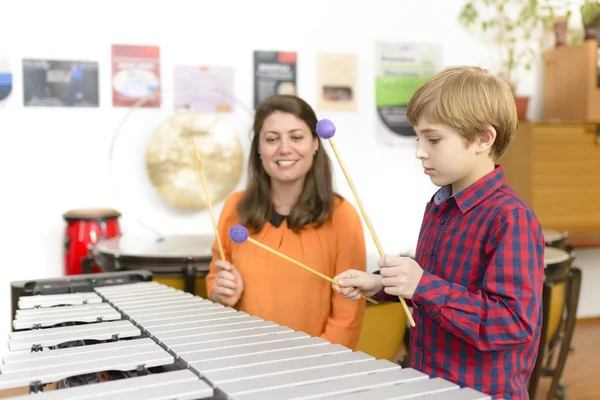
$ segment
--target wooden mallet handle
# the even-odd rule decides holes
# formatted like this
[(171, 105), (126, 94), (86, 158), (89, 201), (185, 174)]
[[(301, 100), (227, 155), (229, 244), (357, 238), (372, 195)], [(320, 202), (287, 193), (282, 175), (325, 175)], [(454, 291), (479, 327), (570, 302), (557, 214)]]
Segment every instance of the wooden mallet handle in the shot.
[[(385, 259), (385, 254), (381, 245), (376, 235), (372, 225), (349, 174), (346, 169), (337, 150), (333, 137), (335, 133), (335, 127), (331, 121), (325, 119), (320, 121), (317, 126), (317, 134), (323, 139), (328, 140), (332, 148), (342, 170), (359, 207), (361, 213), (376, 246), (381, 259)], [(410, 312), (404, 298), (399, 297), (400, 301), (411, 326), (412, 328), (416, 325), (411, 313)]]
[[(282, 258), (331, 283), (339, 286), (339, 283), (335, 280), (297, 261), (286, 255), (263, 244), (248, 236), (248, 231), (243, 227), (238, 225), (231, 228), (229, 232), (230, 236), (235, 243), (242, 243), (247, 241), (271, 253)], [(375, 300), (362, 295), (366, 300), (374, 304), (378, 304), (379, 303)]]
[(213, 227), (220, 253), (221, 259), (226, 261), (220, 237), (218, 230), (216, 219), (213, 212), (210, 197), (206, 180), (203, 169), (203, 165), (200, 153), (197, 144), (195, 135), (192, 134), (192, 139), (194, 144), (199, 170), (207, 204), (211, 218)]

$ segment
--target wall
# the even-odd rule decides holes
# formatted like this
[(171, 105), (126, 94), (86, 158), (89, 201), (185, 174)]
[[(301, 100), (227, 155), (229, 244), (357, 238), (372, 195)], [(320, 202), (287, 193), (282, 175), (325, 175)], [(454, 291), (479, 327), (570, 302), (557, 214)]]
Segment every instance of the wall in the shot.
[[(443, 44), (445, 66), (471, 64), (494, 69), (497, 51), (488, 44), (480, 42), (456, 23), (462, 0), (435, 1), (377, 0), (352, 4), (345, 0), (309, 1), (283, 7), (281, 1), (185, 1), (153, 2), (134, 0), (112, 4), (102, 2), (18, 0), (3, 6), (3, 22), (0, 26), (0, 50), (10, 56), (16, 84), (11, 99), (0, 112), (0, 170), (2, 174), (2, 207), (4, 211), (0, 242), (3, 261), (0, 288), (0, 333), (9, 329), (9, 283), (14, 280), (60, 276), (63, 270), (63, 213), (72, 208), (109, 207), (122, 211), (121, 227), (126, 235), (150, 234), (135, 221), (132, 213), (142, 208), (117, 195), (109, 173), (109, 147), (117, 126), (129, 111), (111, 107), (110, 58), (111, 44), (147, 44), (161, 46), (163, 85), (167, 90), (172, 85), (173, 65), (235, 65), (235, 93), (245, 104), (252, 102), (252, 50), (297, 50), (299, 95), (316, 105), (315, 56), (317, 52), (354, 53), (358, 55), (358, 113), (319, 113), (320, 118), (328, 117), (337, 124), (336, 142), (386, 252), (397, 253), (414, 249), (424, 205), (435, 189), (421, 170), (419, 161), (414, 158), (415, 143), (409, 140), (404, 148), (385, 148), (375, 144), (374, 73), (374, 40), (432, 42)], [(100, 62), (100, 109), (23, 108), (21, 58), (34, 58), (95, 60)], [(147, 134), (172, 111), (167, 102), (161, 111), (140, 110), (123, 131), (125, 147), (120, 151), (140, 160)], [(185, 218), (154, 220), (166, 234), (211, 232), (210, 217), (205, 213)], [(530, 117), (535, 118), (540, 114), (540, 78), (532, 74), (524, 77), (522, 92), (537, 96), (532, 99)], [(345, 180), (335, 161), (337, 189), (354, 202)], [(241, 110), (238, 114), (241, 140), (247, 145), (248, 118)], [(367, 235), (372, 270), (377, 257), (376, 247)], [(126, 173), (144, 180), (139, 163), (137, 171), (117, 171), (119, 179)], [(134, 197), (142, 199), (152, 193), (136, 193)]]

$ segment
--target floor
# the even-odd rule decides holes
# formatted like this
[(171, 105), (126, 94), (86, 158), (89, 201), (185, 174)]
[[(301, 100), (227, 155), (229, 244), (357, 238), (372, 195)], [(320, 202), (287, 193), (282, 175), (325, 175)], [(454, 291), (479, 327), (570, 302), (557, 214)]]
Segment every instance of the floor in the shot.
[[(567, 384), (566, 399), (571, 400), (595, 400), (600, 399), (600, 318), (578, 320), (574, 334), (572, 345), (574, 349), (570, 354), (567, 361), (563, 375), (563, 381)], [(545, 400), (550, 384), (550, 378), (546, 377), (541, 379), (539, 391), (534, 400)]]

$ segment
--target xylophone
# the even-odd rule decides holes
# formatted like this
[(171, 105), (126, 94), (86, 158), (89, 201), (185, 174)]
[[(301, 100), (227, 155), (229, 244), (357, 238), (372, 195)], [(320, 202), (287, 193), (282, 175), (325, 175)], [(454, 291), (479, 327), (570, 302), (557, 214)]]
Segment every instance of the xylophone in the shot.
[(130, 277), (144, 272), (130, 272), (87, 275), (69, 279), (89, 283), (87, 291), (47, 294), (34, 290), (18, 298), (8, 345), (10, 351), (3, 359), (0, 377), (0, 393), (20, 387), (23, 394), (12, 398), (41, 400), (60, 399), (126, 399), (130, 400), (191, 399), (362, 399), (483, 400), (491, 397), (469, 388), (464, 388), (439, 378), (432, 378), (416, 370), (374, 357), (245, 313), (142, 277), (136, 280)]

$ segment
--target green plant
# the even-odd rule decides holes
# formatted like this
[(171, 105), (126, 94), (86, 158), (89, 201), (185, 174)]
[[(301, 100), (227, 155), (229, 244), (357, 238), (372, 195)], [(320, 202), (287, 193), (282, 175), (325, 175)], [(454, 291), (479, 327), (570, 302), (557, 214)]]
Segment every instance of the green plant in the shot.
[(595, 0), (585, 0), (584, 4), (580, 7), (583, 25), (587, 27), (593, 25), (598, 24), (600, 6), (600, 2)]
[(518, 85), (520, 72), (530, 70), (542, 46), (541, 42), (543, 32), (553, 26), (555, 15), (570, 16), (569, 6), (570, 0), (561, 1), (541, 0), (468, 0), (460, 12), (459, 21), (465, 28), (478, 30), (491, 38), (498, 47), (500, 54), (501, 66), (496, 74), (507, 83), (515, 95)]

